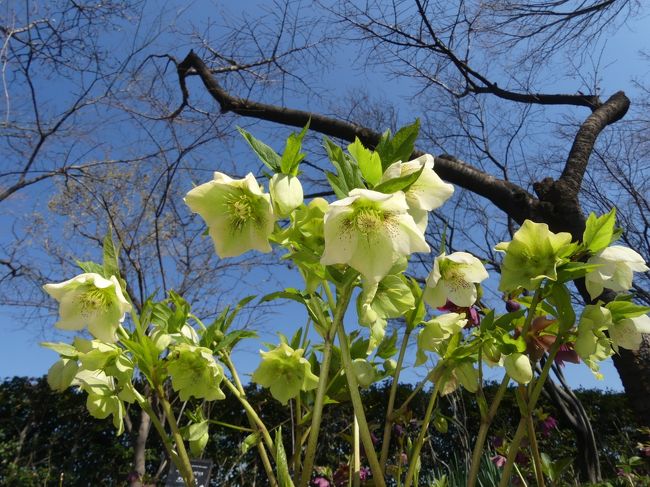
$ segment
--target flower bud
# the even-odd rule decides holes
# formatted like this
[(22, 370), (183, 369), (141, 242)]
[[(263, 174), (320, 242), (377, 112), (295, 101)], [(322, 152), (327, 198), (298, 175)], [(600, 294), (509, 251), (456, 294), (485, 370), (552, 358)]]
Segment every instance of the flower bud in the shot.
[(300, 182), (297, 177), (285, 174), (276, 174), (270, 179), (269, 189), (275, 210), (277, 215), (282, 218), (287, 216), (296, 208), (302, 204), (303, 200), (303, 190)]
[(533, 373), (529, 358), (527, 356), (520, 353), (514, 353), (504, 358), (504, 366), (508, 374), (516, 381), (521, 384), (527, 384), (533, 378)]

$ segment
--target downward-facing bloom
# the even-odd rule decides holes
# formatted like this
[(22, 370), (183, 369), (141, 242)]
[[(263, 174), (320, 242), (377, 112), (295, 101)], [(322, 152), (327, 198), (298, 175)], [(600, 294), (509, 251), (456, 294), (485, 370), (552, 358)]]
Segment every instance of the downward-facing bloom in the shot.
[(275, 174), (271, 179), (269, 185), (269, 190), (273, 204), (274, 209), (278, 217), (284, 218), (289, 215), (292, 211), (303, 203), (303, 191), (301, 183), (297, 177), (286, 174)]
[(409, 210), (419, 228), (424, 232), (426, 228), (428, 219), (428, 212), (440, 207), (453, 195), (454, 189), (453, 185), (443, 182), (433, 169), (434, 165), (434, 158), (429, 153), (411, 161), (405, 162), (398, 161), (388, 167), (382, 177), (382, 182), (416, 173), (422, 169), (420, 176), (408, 189), (405, 194)]
[(288, 400), (297, 396), (301, 391), (307, 391), (318, 387), (318, 377), (311, 372), (311, 366), (308, 360), (303, 357), (304, 349), (292, 349), (288, 344), (283, 342), (273, 350), (259, 352), (262, 356), (262, 362), (252, 375), (252, 380), (264, 387), (270, 388), (271, 395), (283, 404), (287, 404)]
[(409, 255), (414, 252), (430, 252), (424, 237), (423, 231), (417, 227), (412, 217), (408, 212), (408, 206), (403, 192), (387, 194), (365, 189), (353, 189), (348, 197), (330, 204), (324, 220), (325, 249), (320, 262), (325, 265), (334, 264), (347, 264), (361, 273), (368, 282), (378, 282), (387, 275), (392, 266), (400, 257)]
[(109, 280), (96, 273), (84, 273), (64, 282), (56, 284), (46, 284), (43, 288), (51, 296), (59, 302), (59, 321), (54, 325), (60, 329), (73, 330), (80, 330), (87, 326), (89, 331), (94, 337), (107, 342), (116, 342), (116, 332), (119, 325), (124, 319), (125, 313), (131, 311), (131, 305), (125, 298), (117, 278), (112, 275)]
[(506, 252), (501, 269), (502, 273), (499, 287), (500, 291), (512, 291), (519, 287), (531, 290), (535, 289), (541, 280), (545, 278), (556, 281), (557, 277), (556, 267), (563, 262), (564, 252), (571, 242), (571, 234), (563, 232), (557, 234), (550, 231), (548, 225), (525, 220), (521, 227), (514, 235), (511, 242), (501, 242), (494, 249)]
[(507, 373), (514, 380), (521, 384), (527, 384), (532, 380), (533, 374), (532, 367), (528, 356), (520, 353), (512, 353), (504, 358), (503, 363)]
[(433, 269), (427, 278), (424, 299), (431, 306), (437, 308), (444, 305), (448, 300), (461, 307), (468, 307), (475, 303), (477, 296), (476, 284), (488, 278), (488, 273), (479, 259), (466, 252), (456, 252), (449, 255), (442, 254), (435, 259)]
[(226, 399), (224, 393), (220, 390), (219, 385), (223, 378), (223, 371), (221, 367), (215, 360), (210, 349), (184, 343), (174, 346), (168, 358), (167, 369), (172, 381), (172, 388), (178, 392), (182, 401), (187, 401), (192, 396), (210, 401)]
[(631, 350), (639, 350), (643, 340), (642, 334), (650, 333), (650, 317), (646, 315), (636, 317), (625, 318), (618, 321), (609, 326), (609, 335), (612, 342), (612, 347), (617, 353), (619, 347)]
[(221, 258), (238, 256), (249, 250), (257, 250), (268, 253), (271, 249), (268, 239), (274, 228), (275, 219), (269, 195), (263, 192), (252, 173), (248, 173), (245, 178), (236, 180), (220, 172), (215, 172), (213, 180), (196, 187), (187, 193), (185, 201), (192, 211), (199, 214), (205, 221), (209, 229), (209, 234), (214, 243), (216, 252)]
[(589, 264), (597, 264), (601, 266), (585, 276), (585, 282), (586, 286), (591, 298), (594, 299), (602, 293), (605, 287), (617, 292), (621, 292), (628, 291), (632, 286), (633, 272), (645, 272), (649, 270), (640, 254), (631, 249), (621, 246), (610, 246), (593, 256), (588, 261)]
[(446, 313), (432, 318), (431, 320), (424, 322), (417, 339), (417, 351), (416, 366), (425, 362), (427, 358), (424, 352), (427, 351), (438, 352), (440, 345), (454, 335), (460, 332), (468, 322), (464, 314), (452, 313)]

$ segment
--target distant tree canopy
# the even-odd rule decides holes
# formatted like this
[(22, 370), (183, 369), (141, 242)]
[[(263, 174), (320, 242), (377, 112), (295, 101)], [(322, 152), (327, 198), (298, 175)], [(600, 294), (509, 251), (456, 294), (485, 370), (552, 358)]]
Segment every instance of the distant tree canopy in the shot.
[[(85, 396), (69, 390), (61, 394), (51, 391), (44, 378), (34, 379), (15, 377), (0, 383), (0, 484), (25, 486), (58, 485), (62, 478), (62, 485), (126, 485), (131, 468), (132, 443), (129, 432), (117, 438), (110, 420), (99, 421), (89, 416), (84, 406)], [(211, 435), (204, 456), (215, 463), (212, 476), (212, 486), (253, 485), (256, 477), (259, 484), (263, 486), (265, 477), (254, 448), (241, 448), (248, 433), (223, 426), (224, 424), (247, 428), (244, 411), (235, 398), (230, 395), (222, 402), (218, 402), (209, 414), (211, 420), (221, 422), (210, 426)], [(444, 474), (446, 469), (465, 465), (472, 438), (478, 430), (479, 420), (477, 408), (469, 394), (451, 394), (442, 403), (422, 457), (422, 479)], [(617, 466), (623, 456), (629, 457), (638, 453), (637, 442), (649, 440), (641, 432), (630, 426), (633, 417), (622, 393), (595, 391), (577, 391), (594, 425), (605, 478), (616, 478)], [(332, 407), (326, 409), (317, 466), (336, 468), (348, 461), (349, 441), (351, 434), (351, 407)], [(557, 429), (551, 429), (548, 435), (542, 435), (541, 449), (554, 460), (575, 457), (576, 451), (573, 433), (560, 421)], [(277, 426), (290, 422), (285, 411), (266, 391), (249, 386), (248, 393), (267, 424)], [(514, 427), (511, 418), (516, 416), (518, 409), (513, 399), (506, 399), (491, 434), (492, 456), (501, 438), (507, 439)], [(385, 398), (389, 384), (383, 383), (366, 391), (364, 395), (370, 423), (380, 424), (385, 414)], [(167, 470), (163, 450), (157, 439), (152, 438), (147, 449), (147, 475), (163, 480)], [(418, 424), (407, 419), (422, 416), (425, 405), (424, 393), (413, 401), (413, 410), (406, 413), (400, 425), (407, 432), (402, 441), (395, 442), (394, 458), (398, 455), (400, 445), (405, 448), (407, 435), (417, 434)], [(540, 420), (547, 414), (557, 418), (557, 412), (546, 402), (540, 406)], [(403, 400), (413, 390), (410, 385), (402, 385), (398, 393)], [(188, 412), (201, 404), (184, 404)], [(494, 392), (494, 388), (487, 387), (487, 394)], [(568, 471), (566, 481), (573, 479)], [(176, 401), (176, 408), (184, 406)]]

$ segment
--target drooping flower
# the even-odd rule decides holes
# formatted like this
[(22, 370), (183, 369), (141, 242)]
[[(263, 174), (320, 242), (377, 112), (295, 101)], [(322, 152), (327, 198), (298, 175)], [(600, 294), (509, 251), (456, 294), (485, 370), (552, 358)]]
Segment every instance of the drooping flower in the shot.
[(215, 172), (213, 180), (196, 187), (187, 193), (185, 201), (192, 211), (199, 214), (205, 221), (209, 229), (209, 234), (214, 243), (216, 252), (221, 258), (238, 256), (249, 250), (257, 250), (268, 253), (271, 249), (268, 239), (273, 231), (275, 219), (269, 195), (263, 192), (252, 173), (248, 173), (244, 179), (233, 179), (223, 173)]
[(604, 333), (609, 327), (613, 325), (611, 311), (605, 307), (593, 305), (586, 305), (583, 311), (578, 324), (577, 335), (574, 346), (574, 349), (587, 366), (589, 366), (598, 378), (602, 378), (602, 374), (598, 373), (599, 367), (598, 363), (603, 360), (609, 357), (612, 353), (610, 341)]
[(462, 330), (467, 323), (464, 314), (448, 313), (447, 314), (439, 315), (424, 323), (418, 335), (417, 342), (417, 354), (416, 365), (420, 365), (426, 361), (425, 351), (431, 351), (438, 352), (439, 346), (451, 337)]
[(292, 349), (288, 344), (283, 342), (273, 350), (267, 351), (260, 351), (263, 360), (252, 376), (252, 380), (261, 386), (269, 388), (272, 396), (283, 404), (287, 404), (288, 400), (297, 396), (301, 391), (307, 391), (318, 387), (318, 377), (311, 372), (311, 366), (308, 360), (303, 357), (304, 349)]
[(520, 384), (526, 384), (532, 380), (533, 374), (532, 367), (529, 359), (526, 355), (519, 353), (512, 353), (504, 358), (504, 366), (509, 376)]
[(434, 158), (428, 153), (411, 161), (405, 162), (398, 161), (389, 166), (383, 174), (381, 182), (409, 175), (422, 170), (420, 176), (407, 190), (405, 194), (409, 210), (419, 228), (424, 232), (427, 226), (428, 218), (428, 212), (440, 207), (453, 195), (454, 189), (453, 185), (443, 182), (433, 169), (434, 165)]
[(181, 343), (173, 347), (168, 358), (167, 370), (172, 380), (172, 387), (179, 395), (182, 401), (187, 401), (192, 396), (210, 401), (223, 399), (226, 397), (219, 387), (223, 377), (223, 368), (215, 361), (210, 349), (185, 343)]
[(552, 280), (557, 280), (557, 266), (563, 262), (564, 254), (571, 242), (571, 234), (563, 232), (557, 234), (550, 231), (548, 225), (526, 220), (510, 242), (502, 242), (495, 247), (495, 250), (506, 252), (501, 269), (501, 279), (499, 287), (500, 291), (512, 291), (519, 287), (530, 290), (534, 290), (541, 280), (545, 278)]
[(635, 317), (622, 319), (610, 325), (608, 329), (610, 338), (612, 343), (612, 347), (617, 353), (619, 347), (631, 350), (639, 350), (643, 340), (642, 334), (650, 333), (650, 316), (646, 315)]
[(117, 278), (112, 275), (109, 280), (96, 273), (84, 273), (64, 282), (56, 284), (47, 284), (42, 287), (51, 296), (59, 302), (59, 320), (54, 326), (67, 330), (80, 330), (87, 326), (89, 331), (94, 337), (107, 342), (115, 342), (118, 326), (124, 319), (125, 313), (131, 311), (131, 305), (125, 298)]
[(461, 307), (470, 307), (477, 300), (477, 292), (476, 285), (489, 277), (485, 268), (479, 259), (466, 252), (456, 252), (449, 255), (443, 254), (435, 258), (433, 268), (427, 279), (424, 294), (425, 301), (432, 307), (439, 307), (444, 305), (448, 300)]
[(347, 264), (361, 273), (368, 282), (378, 282), (387, 275), (392, 266), (400, 257), (409, 255), (414, 252), (429, 252), (429, 247), (425, 241), (423, 232), (418, 228), (410, 214), (403, 192), (388, 194), (358, 188), (350, 191), (350, 196), (330, 204), (324, 219), (325, 250), (321, 259), (321, 264)]
[(540, 422), (540, 428), (543, 435), (547, 437), (551, 434), (552, 430), (557, 429), (559, 424), (558, 420), (553, 417), (549, 415), (545, 419)]
[(649, 270), (640, 254), (631, 249), (621, 246), (610, 246), (590, 258), (587, 262), (589, 264), (598, 264), (601, 266), (585, 276), (585, 282), (586, 286), (591, 298), (595, 300), (602, 292), (605, 287), (617, 292), (622, 292), (627, 291), (632, 288), (633, 272), (645, 272)]
[(302, 204), (303, 200), (303, 191), (301, 183), (297, 177), (286, 174), (275, 174), (271, 179), (269, 185), (269, 190), (276, 215), (282, 218), (286, 217), (296, 208)]

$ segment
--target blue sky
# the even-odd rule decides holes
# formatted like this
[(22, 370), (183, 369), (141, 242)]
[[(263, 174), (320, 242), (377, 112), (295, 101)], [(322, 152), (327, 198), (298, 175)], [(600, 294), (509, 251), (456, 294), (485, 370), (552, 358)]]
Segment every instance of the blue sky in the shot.
[[(47, 324), (40, 322), (36, 325), (33, 320), (42, 318), (27, 319), (20, 310), (5, 307), (0, 309), (0, 327), (2, 334), (0, 345), (0, 377), (19, 375), (37, 376), (46, 373), (48, 368), (56, 359), (56, 353), (39, 347), (38, 343), (43, 340), (64, 340), (72, 338), (64, 333), (41, 333), (42, 328), (47, 330)], [(644, 79), (650, 70), (650, 64), (642, 60), (639, 51), (644, 48), (650, 49), (647, 35), (649, 22), (647, 16), (633, 19), (629, 26), (623, 27), (614, 35), (603, 41), (603, 52), (600, 61), (601, 90), (606, 96), (620, 89), (630, 92), (634, 90), (632, 79)], [(324, 73), (319, 83), (335, 93), (345, 93), (357, 90), (365, 90), (375, 97), (389, 99), (393, 102), (397, 102), (402, 122), (410, 121), (409, 112), (417, 102), (407, 97), (412, 91), (408, 81), (389, 77), (379, 70), (369, 69), (365, 70), (353, 69), (356, 62), (356, 50), (343, 48), (333, 53), (332, 64), (348, 68), (334, 69)], [(566, 370), (569, 381), (575, 387), (594, 387), (621, 390), (620, 380), (610, 360), (603, 364), (604, 381), (597, 381), (586, 367), (568, 364)], [(263, 335), (264, 340), (273, 341), (273, 330), (281, 330), (288, 335), (305, 320), (304, 312), (296, 305), (292, 303), (284, 306), (266, 319)], [(7, 228), (14, 217), (19, 217), (21, 210), (20, 201), (24, 198), (39, 198), (45, 203), (50, 185), (43, 184), (24, 195), (17, 195), (13, 203), (18, 203), (8, 211), (3, 207), (2, 225)], [(219, 12), (206, 2), (197, 2), (191, 11), (182, 11), (177, 18), (178, 24), (203, 16), (207, 20), (210, 15), (219, 20)], [(240, 353), (244, 373), (251, 372), (257, 360), (258, 344), (251, 344)], [(551, 75), (547, 80), (547, 89), (561, 91), (574, 89), (576, 83), (565, 76), (554, 79)], [(241, 14), (258, 2), (237, 2), (231, 1), (221, 5), (223, 10)], [(152, 51), (163, 52), (173, 46), (173, 38), (167, 37), (160, 40), (162, 46)], [(282, 279), (290, 285), (298, 285), (298, 278), (287, 270)], [(295, 97), (290, 104), (300, 108), (309, 101)], [(192, 46), (185, 44), (173, 52), (180, 57)], [(327, 106), (317, 106), (312, 99), (309, 106), (316, 109), (328, 110)], [(58, 89), (53, 85), (50, 93), (53, 100), (58, 94)], [(417, 380), (417, 373), (407, 373), (405, 377), (412, 380)], [(150, 2), (149, 8), (152, 12), (157, 6)], [(113, 42), (118, 43), (117, 36), (112, 36)], [(169, 2), (169, 6), (172, 10), (175, 2)], [(61, 281), (72, 276), (61, 276)], [(263, 124), (258, 131), (264, 132)], [(185, 4), (179, 1), (178, 6)]]

